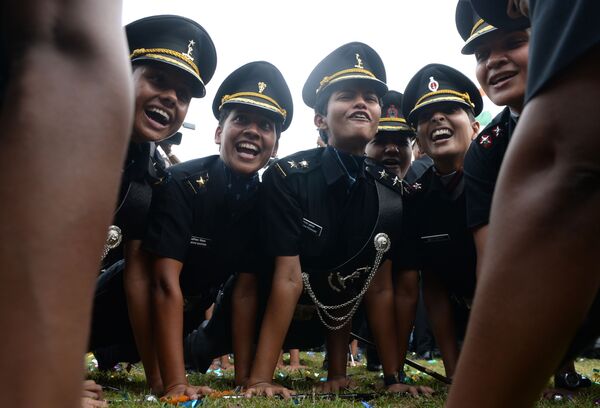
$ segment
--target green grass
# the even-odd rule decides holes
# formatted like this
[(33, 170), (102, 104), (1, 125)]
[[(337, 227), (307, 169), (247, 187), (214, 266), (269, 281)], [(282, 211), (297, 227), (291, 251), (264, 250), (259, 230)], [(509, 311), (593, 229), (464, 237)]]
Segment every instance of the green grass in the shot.
[[(105, 387), (105, 398), (110, 401), (110, 407), (152, 407), (171, 406), (144, 400), (149, 393), (145, 384), (143, 371), (140, 365), (130, 367), (129, 372), (125, 368), (117, 372), (100, 372), (94, 367), (93, 356), (88, 356), (88, 376)], [(416, 398), (401, 396), (382, 395), (366, 402), (374, 407), (391, 407), (424, 408), (442, 407), (448, 391), (444, 385), (406, 366), (408, 376), (419, 384), (431, 386), (436, 392), (434, 396)], [(201, 407), (225, 407), (229, 408), (246, 407), (292, 407), (301, 406), (320, 407), (364, 407), (360, 400), (322, 400), (310, 398), (296, 401), (286, 401), (278, 399), (255, 398), (251, 399), (223, 399), (205, 398)], [(323, 358), (321, 353), (301, 353), (301, 362), (309, 368), (292, 372), (277, 370), (275, 376), (277, 382), (300, 393), (311, 393), (312, 388), (326, 377), (326, 371), (321, 368)], [(557, 402), (551, 401), (541, 401), (537, 403), (536, 408), (577, 407), (599, 408), (600, 404), (594, 404), (600, 397), (600, 360), (580, 359), (576, 364), (578, 371), (596, 381), (591, 388), (579, 393), (572, 401)], [(234, 388), (233, 371), (218, 371), (205, 374), (189, 373), (189, 381), (193, 384), (209, 385), (216, 390), (230, 390)], [(348, 368), (348, 373), (358, 386), (350, 392), (363, 392), (368, 393), (377, 392), (382, 386), (382, 381), (377, 373), (368, 372), (364, 365)], [(441, 361), (428, 361), (416, 360), (421, 364), (443, 373)]]

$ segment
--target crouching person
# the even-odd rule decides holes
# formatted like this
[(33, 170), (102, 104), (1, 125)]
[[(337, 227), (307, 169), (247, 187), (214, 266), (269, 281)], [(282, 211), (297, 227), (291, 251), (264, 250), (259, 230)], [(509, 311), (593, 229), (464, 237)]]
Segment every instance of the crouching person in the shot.
[[(257, 208), (260, 183), (257, 172), (276, 154), (280, 134), (290, 126), (293, 111), (292, 100), (287, 84), (278, 69), (268, 62), (259, 61), (246, 64), (228, 76), (217, 92), (213, 105), (213, 111), (219, 122), (215, 134), (215, 142), (220, 145), (220, 154), (194, 160), (172, 167), (170, 177), (157, 188), (153, 196), (148, 227), (143, 247), (151, 256), (150, 263), (154, 281), (152, 296), (153, 316), (153, 334), (156, 340), (155, 356), (143, 363), (158, 365), (166, 397), (184, 395), (193, 398), (210, 390), (191, 386), (187, 381), (185, 372), (183, 335), (191, 332), (202, 321), (203, 313), (215, 300), (214, 293), (232, 274), (240, 274), (242, 282), (250, 279), (246, 275), (256, 272), (260, 261), (256, 234), (258, 227)], [(238, 364), (245, 360), (249, 365), (253, 333), (240, 333), (237, 326), (233, 332), (246, 342), (238, 342), (246, 349), (236, 348), (236, 370), (249, 372)], [(253, 323), (241, 326), (251, 331), (254, 326), (253, 316), (244, 316)]]

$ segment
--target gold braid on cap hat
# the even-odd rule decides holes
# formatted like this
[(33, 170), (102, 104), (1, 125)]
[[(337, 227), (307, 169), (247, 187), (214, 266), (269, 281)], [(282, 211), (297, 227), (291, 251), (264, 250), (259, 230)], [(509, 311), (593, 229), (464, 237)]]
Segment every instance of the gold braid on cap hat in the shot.
[(199, 70), (197, 66), (189, 56), (180, 52), (164, 48), (152, 48), (148, 49), (144, 48), (134, 49), (129, 58), (132, 59), (135, 57), (143, 55), (147, 55), (155, 58), (162, 59), (168, 62), (172, 62), (185, 68), (185, 65), (178, 61), (157, 54), (155, 53), (167, 54), (178, 58), (186, 62), (189, 66), (196, 74), (202, 80)]
[(479, 19), (474, 25), (471, 31), (469, 36), (473, 36), (473, 35), (478, 28), (485, 22), (483, 19)]
[(421, 102), (428, 97), (440, 94), (448, 94), (456, 96), (468, 103), (473, 109), (476, 105), (471, 101), (470, 96), (467, 92), (463, 93), (458, 92), (453, 90), (439, 90), (437, 91), (430, 92), (420, 97), (415, 104), (414, 108), (411, 110), (413, 111), (420, 106)]
[(372, 72), (362, 68), (349, 68), (351, 69), (346, 69), (335, 73), (330, 76), (326, 76), (320, 81), (320, 85), (316, 91), (317, 93), (327, 86), (330, 83), (337, 78), (345, 74), (360, 73), (365, 75), (376, 79), (376, 76)]
[[(266, 109), (271, 111), (279, 113), (285, 120), (287, 115), (287, 111), (280, 106), (277, 101), (270, 97), (261, 93), (253, 92), (240, 92), (230, 95), (224, 95), (221, 100), (221, 103), (219, 107), (220, 111), (225, 103), (230, 102), (240, 102), (258, 106)], [(246, 98), (244, 97), (255, 97), (263, 99), (271, 103), (269, 104), (261, 102)]]

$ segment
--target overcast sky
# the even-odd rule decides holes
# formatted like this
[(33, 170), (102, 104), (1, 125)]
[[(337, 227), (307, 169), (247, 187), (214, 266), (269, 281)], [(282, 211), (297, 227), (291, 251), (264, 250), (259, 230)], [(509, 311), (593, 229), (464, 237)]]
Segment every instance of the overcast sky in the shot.
[[(392, 0), (388, 1), (322, 0), (285, 1), (261, 0), (246, 1), (238, 0), (124, 0), (123, 17), (124, 24), (146, 16), (158, 14), (177, 14), (193, 19), (205, 28), (215, 43), (218, 59), (215, 75), (207, 86), (207, 94), (203, 99), (193, 99), (186, 121), (196, 124), (196, 131), (185, 130), (182, 145), (173, 149), (181, 159), (186, 160), (218, 153), (218, 148), (214, 143), (214, 133), (217, 123), (211, 109), (214, 94), (225, 77), (245, 63), (258, 60), (266, 60), (278, 67), (286, 79), (294, 100), (294, 116), (290, 128), (282, 134), (278, 157), (316, 146), (317, 133), (313, 124), (313, 111), (302, 102), (301, 93), (305, 80), (318, 62), (337, 47), (352, 41), (360, 41), (369, 45), (379, 53), (386, 67), (388, 87), (401, 92), (417, 70), (429, 63), (444, 63), (460, 70), (476, 83), (474, 57), (459, 54), (463, 42), (456, 29), (454, 18), (457, 0)], [(484, 109), (495, 113), (500, 110), (484, 97), (486, 104)]]

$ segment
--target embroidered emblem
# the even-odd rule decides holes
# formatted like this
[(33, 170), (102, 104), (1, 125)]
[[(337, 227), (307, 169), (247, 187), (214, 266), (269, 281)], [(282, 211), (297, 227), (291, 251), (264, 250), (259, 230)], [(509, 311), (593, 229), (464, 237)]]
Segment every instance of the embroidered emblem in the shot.
[(357, 63), (357, 64), (354, 65), (355, 68), (364, 69), (364, 67), (361, 59), (359, 54), (357, 52), (355, 55)]
[(288, 163), (291, 169), (292, 168), (297, 168), (298, 165), (297, 164), (295, 161), (288, 161)]
[(482, 135), (480, 140), (479, 143), (481, 145), (485, 148), (489, 148), (492, 144), (492, 141), (489, 135)]
[(380, 176), (380, 179), (387, 179), (388, 175), (389, 176), (387, 172), (384, 170), (382, 170), (378, 172)]
[(433, 76), (432, 75), (429, 79), (428, 89), (433, 92), (437, 91), (439, 87), (439, 83), (435, 80)]
[(205, 178), (201, 176), (198, 180), (197, 178), (196, 182), (200, 188), (204, 188), (205, 187), (208, 180), (208, 174)]
[(387, 110), (387, 117), (392, 118), (398, 118), (398, 110), (393, 104), (389, 106)]
[(304, 160), (303, 160), (298, 163), (299, 164), (301, 168), (308, 168), (309, 164), (308, 161)]
[(191, 54), (192, 54), (193, 50), (193, 45), (194, 47), (195, 43), (193, 40), (190, 40), (188, 44), (188, 48), (187, 53), (183, 54), (185, 55), (191, 59), (193, 62), (194, 60), (194, 59)]
[(258, 82), (258, 92), (262, 94), (267, 87), (267, 85), (266, 83), (261, 81), (262, 82)]
[(396, 175), (392, 181), (393, 181), (393, 186), (395, 186), (400, 183), (401, 183), (401, 179), (397, 176)]
[(495, 134), (496, 138), (497, 137), (500, 135), (501, 131), (501, 129), (499, 125), (498, 125), (493, 129), (492, 130)]

